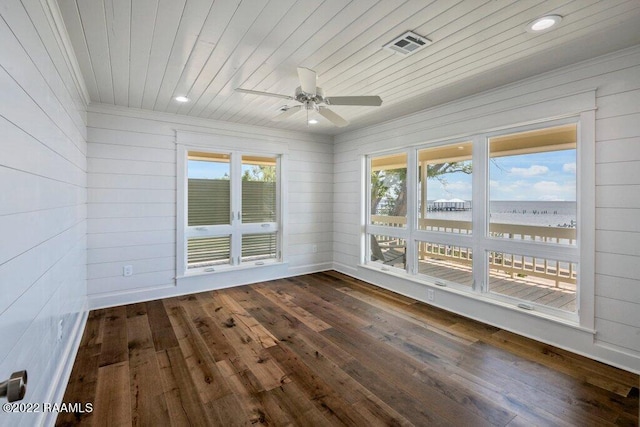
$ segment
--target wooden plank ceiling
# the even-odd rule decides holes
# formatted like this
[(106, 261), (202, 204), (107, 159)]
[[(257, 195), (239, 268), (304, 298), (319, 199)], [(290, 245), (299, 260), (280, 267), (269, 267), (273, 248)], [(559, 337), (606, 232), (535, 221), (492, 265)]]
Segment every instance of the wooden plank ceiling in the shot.
[[(270, 121), (284, 104), (296, 105), (295, 101), (236, 93), (235, 87), (292, 95), (299, 84), (295, 67), (305, 66), (318, 72), (319, 84), (329, 96), (378, 95), (384, 100), (381, 107), (336, 106), (331, 108), (351, 122), (348, 130), (396, 117), (575, 62), (640, 43), (640, 3), (636, 0), (407, 0), (58, 0), (60, 8), (92, 102), (181, 114), (247, 124), (332, 134), (344, 132), (319, 116), (319, 123), (308, 127), (303, 113), (281, 122)], [(382, 49), (382, 46), (410, 29), (434, 41), (432, 45), (406, 58)], [(541, 34), (526, 33), (524, 25), (536, 18), (551, 13), (564, 16), (559, 29)], [(187, 95), (191, 101), (182, 105), (173, 99), (178, 95)]]

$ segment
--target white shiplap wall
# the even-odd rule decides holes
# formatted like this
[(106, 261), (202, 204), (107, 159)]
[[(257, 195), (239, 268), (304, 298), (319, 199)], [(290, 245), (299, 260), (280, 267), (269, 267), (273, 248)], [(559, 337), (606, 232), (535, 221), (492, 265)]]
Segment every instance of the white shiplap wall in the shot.
[[(102, 105), (89, 106), (88, 123), (88, 291), (91, 307), (120, 304), (268, 279), (272, 275), (291, 275), (332, 268), (333, 147), (331, 137), (240, 125), (203, 119)], [(226, 275), (213, 274), (196, 286), (176, 284), (176, 129), (220, 136), (240, 137), (253, 140), (259, 149), (259, 143), (271, 141), (286, 144), (288, 148), (286, 174), (288, 181), (287, 268), (276, 272), (259, 269)], [(132, 264), (134, 274), (128, 278), (122, 275), (122, 266)]]
[[(0, 187), (0, 380), (6, 379), (14, 371), (28, 369), (29, 378), (25, 402), (54, 402), (61, 399), (84, 325), (86, 310), (86, 130), (82, 89), (78, 89), (69, 57), (65, 56), (60, 37), (49, 25), (52, 15), (46, 3), (34, 0), (3, 0), (0, 11)], [(55, 414), (8, 414), (0, 411), (0, 425), (40, 425), (44, 417), (55, 418)]]
[(334, 265), (339, 270), (421, 299), (426, 292), (424, 286), (359, 267), (360, 239), (360, 206), (359, 202), (362, 154), (378, 150), (405, 146), (430, 140), (485, 130), (489, 127), (516, 124), (521, 120), (551, 117), (564, 111), (545, 111), (534, 117), (519, 117), (520, 109), (535, 110), (536, 103), (557, 99), (559, 104), (581, 92), (596, 91), (596, 174), (595, 203), (596, 207), (595, 300), (595, 337), (590, 333), (502, 307), (493, 306), (436, 289), (436, 304), (448, 309), (635, 371), (640, 372), (640, 252), (640, 105), (640, 47), (635, 47), (526, 80), (399, 119), (337, 136), (334, 159)]

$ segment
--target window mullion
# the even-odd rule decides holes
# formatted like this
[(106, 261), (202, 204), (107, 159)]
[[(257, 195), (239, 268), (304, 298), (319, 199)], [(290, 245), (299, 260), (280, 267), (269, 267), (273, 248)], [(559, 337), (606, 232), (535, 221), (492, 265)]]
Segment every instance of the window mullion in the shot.
[(487, 140), (485, 135), (475, 135), (473, 138), (472, 162), (473, 166), (472, 185), (473, 196), (472, 219), (472, 240), (473, 262), (472, 266), (474, 283), (473, 288), (473, 292), (484, 292), (487, 288), (486, 284), (487, 280), (486, 261), (487, 254), (484, 246), (484, 242), (487, 237), (489, 208), (488, 203), (488, 147)]
[(365, 156), (361, 165), (364, 171), (364, 177), (363, 175), (364, 185), (360, 187), (364, 189), (364, 194), (361, 200), (364, 204), (361, 214), (362, 215), (360, 219), (362, 228), (364, 231), (364, 235), (361, 239), (361, 247), (360, 262), (364, 264), (367, 263), (370, 257), (371, 249), (371, 244), (368, 236), (372, 233), (370, 229), (371, 206), (371, 196), (372, 186), (371, 179), (372, 173), (371, 160), (370, 156)]
[(411, 149), (407, 154), (407, 176), (406, 180), (407, 202), (407, 230), (408, 238), (406, 241), (406, 262), (405, 269), (411, 274), (416, 274), (417, 270), (417, 250), (414, 235), (417, 225), (417, 212), (418, 206), (417, 202), (418, 188), (418, 183), (417, 150)]
[(276, 256), (279, 260), (283, 260), (283, 251), (285, 236), (284, 237), (283, 227), (284, 223), (282, 219), (283, 217), (283, 201), (284, 195), (288, 193), (288, 191), (283, 191), (283, 187), (287, 182), (287, 177), (285, 177), (283, 172), (284, 168), (284, 156), (279, 156), (276, 161), (276, 175), (277, 179), (276, 194), (276, 225), (278, 233), (278, 238), (276, 242)]
[(177, 246), (176, 248), (177, 262), (176, 268), (179, 275), (185, 274), (187, 270), (187, 258), (188, 254), (186, 232), (188, 225), (187, 219), (188, 217), (188, 162), (188, 149), (183, 145), (177, 145), (177, 151), (176, 174), (177, 180), (177, 197), (176, 220), (176, 228), (177, 232), (176, 238)]
[(238, 151), (231, 154), (231, 189), (230, 193), (231, 219), (231, 252), (232, 264), (236, 265), (240, 263), (239, 261), (241, 256), (242, 228), (241, 230), (242, 222), (241, 216), (242, 208), (242, 186), (241, 177), (242, 169), (241, 165), (242, 157)]

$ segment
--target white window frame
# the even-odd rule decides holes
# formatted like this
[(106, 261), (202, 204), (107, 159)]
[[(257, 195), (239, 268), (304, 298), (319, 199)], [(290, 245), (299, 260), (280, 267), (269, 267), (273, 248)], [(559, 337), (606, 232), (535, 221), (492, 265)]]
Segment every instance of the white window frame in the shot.
[[(411, 222), (415, 228), (411, 241), (411, 245), (414, 249), (416, 259), (412, 258), (412, 271), (418, 276), (418, 256), (417, 245), (421, 242), (425, 242), (470, 248), (475, 256), (474, 238), (476, 231), (474, 227), (471, 235), (425, 230), (419, 229), (418, 225), (417, 210), (417, 205), (414, 205), (414, 217)], [(415, 188), (415, 201), (417, 204), (417, 195), (420, 189), (417, 177), (418, 171), (418, 165), (419, 151), (424, 149), (433, 148), (472, 142), (472, 156), (475, 155), (476, 147), (476, 143), (475, 138), (464, 137), (460, 138), (447, 139), (416, 147), (411, 150), (415, 153), (415, 175), (416, 179)], [(442, 279), (437, 279), (433, 282), (440, 287), (450, 287), (454, 289), (458, 289), (464, 292), (469, 290), (469, 288), (460, 284)], [(473, 199), (472, 222), (473, 226), (475, 219), (476, 202), (475, 199), (477, 196), (474, 191), (472, 195)], [(473, 172), (471, 180), (475, 180), (475, 158), (472, 157)], [(476, 289), (475, 274), (472, 289)], [(473, 268), (475, 271), (475, 263), (472, 263)], [(473, 182), (473, 188), (475, 188), (475, 182)]]
[[(580, 191), (580, 166), (577, 171), (576, 194), (578, 226), (577, 235), (577, 241), (575, 245), (566, 245), (505, 239), (489, 236), (489, 227), (490, 180), (489, 171), (489, 140), (494, 137), (530, 131), (571, 124), (575, 124), (577, 128), (576, 164), (579, 165), (579, 156), (582, 148), (579, 116), (520, 126), (512, 127), (496, 131), (479, 134), (474, 142), (474, 159), (480, 166), (480, 175), (474, 183), (474, 197), (479, 197), (481, 208), (479, 216), (483, 217), (477, 221), (474, 213), (473, 234), (482, 237), (475, 240), (478, 252), (474, 251), (474, 260), (479, 259), (482, 263), (474, 263), (474, 281), (480, 284), (479, 291), (498, 301), (534, 307), (536, 311), (578, 323), (580, 310), (579, 300), (582, 283), (582, 263), (580, 259), (580, 246), (582, 242), (582, 224), (579, 214), (582, 203)], [(489, 284), (489, 273), (488, 269), (489, 255), (492, 251), (525, 256), (576, 263), (578, 267), (578, 274), (576, 292), (576, 311), (573, 313), (551, 307), (525, 301), (491, 292)], [(479, 151), (475, 153), (476, 146)]]
[[(249, 268), (256, 268), (279, 264), (283, 264), (285, 260), (283, 219), (284, 215), (284, 166), (286, 161), (284, 153), (260, 150), (245, 150), (231, 149), (227, 147), (201, 146), (177, 144), (177, 204), (176, 221), (177, 225), (176, 242), (176, 265), (178, 278), (208, 274), (214, 274)], [(230, 198), (230, 224), (203, 226), (188, 226), (188, 152), (199, 152), (217, 154), (228, 154), (230, 158), (230, 177), (231, 181)], [(276, 222), (242, 223), (242, 155), (251, 156), (261, 156), (274, 158), (276, 162), (277, 185), (276, 192)], [(230, 263), (198, 268), (188, 268), (187, 259), (187, 243), (189, 238), (230, 236)], [(276, 258), (246, 261), (241, 261), (242, 241), (242, 236), (248, 234), (268, 234), (277, 232), (276, 253)]]
[[(517, 307), (518, 301), (489, 292), (488, 253), (494, 251), (578, 263), (578, 281), (576, 297), (576, 311), (573, 313), (536, 304), (534, 310), (525, 312), (578, 326), (587, 330), (593, 330), (595, 319), (595, 266), (595, 112), (590, 110), (563, 117), (546, 119), (519, 125), (507, 126), (487, 131), (482, 131), (405, 147), (373, 152), (363, 155), (364, 221), (361, 258), (363, 266), (406, 277), (415, 281), (490, 302)], [(577, 124), (577, 141), (576, 154), (577, 174), (576, 193), (578, 226), (576, 246), (544, 243), (512, 241), (489, 236), (489, 137), (563, 125), (570, 123)], [(417, 228), (418, 150), (452, 144), (460, 141), (472, 141), (473, 191), (472, 235), (464, 235), (422, 230)], [(407, 227), (402, 229), (389, 227), (370, 225), (371, 158), (396, 153), (407, 153)], [(473, 274), (474, 284), (472, 288), (447, 282), (444, 288), (441, 282), (418, 274), (417, 243), (423, 241), (468, 247), (473, 251)], [(405, 270), (383, 267), (369, 261), (370, 248), (369, 237), (372, 233), (389, 235), (405, 239), (407, 247)]]
[[(407, 222), (405, 227), (393, 227), (371, 224), (371, 171), (371, 158), (402, 153), (406, 153), (406, 150), (400, 149), (377, 152), (366, 157), (365, 168), (367, 181), (366, 186), (365, 204), (366, 208), (365, 224), (364, 228), (365, 232), (365, 243), (363, 260), (365, 264), (372, 265), (371, 258), (371, 243), (369, 235), (382, 235), (405, 240), (406, 244), (405, 251), (405, 269), (388, 265), (383, 265), (380, 267), (382, 271), (389, 271), (397, 273), (401, 273), (406, 272), (409, 264), (409, 258), (413, 255), (409, 251), (409, 243), (410, 215), (412, 203), (411, 197), (407, 199)], [(410, 166), (411, 158), (407, 154), (407, 178), (411, 172)], [(411, 180), (407, 179), (407, 193), (410, 191), (410, 185)]]

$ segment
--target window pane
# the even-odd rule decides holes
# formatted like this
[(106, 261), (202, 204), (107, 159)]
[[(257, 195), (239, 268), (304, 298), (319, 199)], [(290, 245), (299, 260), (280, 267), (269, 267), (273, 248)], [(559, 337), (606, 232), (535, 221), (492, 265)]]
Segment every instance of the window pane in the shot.
[(276, 186), (277, 182), (276, 169), (276, 158), (249, 156), (242, 156), (242, 223), (271, 222), (276, 222)]
[(490, 158), (490, 234), (494, 237), (576, 245), (577, 208), (576, 199), (576, 155), (577, 125), (571, 124), (557, 127), (494, 137), (489, 140)]
[(370, 235), (370, 254), (369, 259), (373, 262), (405, 269), (406, 257), (406, 243), (404, 240), (388, 236), (378, 235)]
[(572, 312), (576, 311), (576, 298), (577, 264), (568, 262), (496, 252), (490, 252), (489, 261), (489, 288), (491, 292)]
[(407, 199), (406, 185), (407, 173), (407, 155), (403, 153), (391, 155), (371, 158), (370, 197), (371, 207), (371, 214), (370, 223), (373, 224), (395, 227), (406, 227)]
[(268, 233), (266, 234), (246, 234), (242, 236), (242, 262), (277, 258), (277, 233)]
[(229, 264), (230, 260), (230, 236), (221, 236), (219, 237), (193, 238), (188, 240), (187, 247), (187, 252), (188, 268), (198, 268), (225, 264)]
[(468, 248), (428, 242), (418, 242), (418, 273), (424, 275), (443, 280), (457, 283), (470, 287), (473, 285), (472, 263), (472, 250)]
[(472, 226), (472, 143), (467, 141), (453, 144), (418, 150), (418, 209), (418, 228), (424, 230), (467, 234), (471, 234)]
[(218, 225), (230, 223), (230, 167), (228, 154), (189, 152), (188, 159), (188, 226)]

